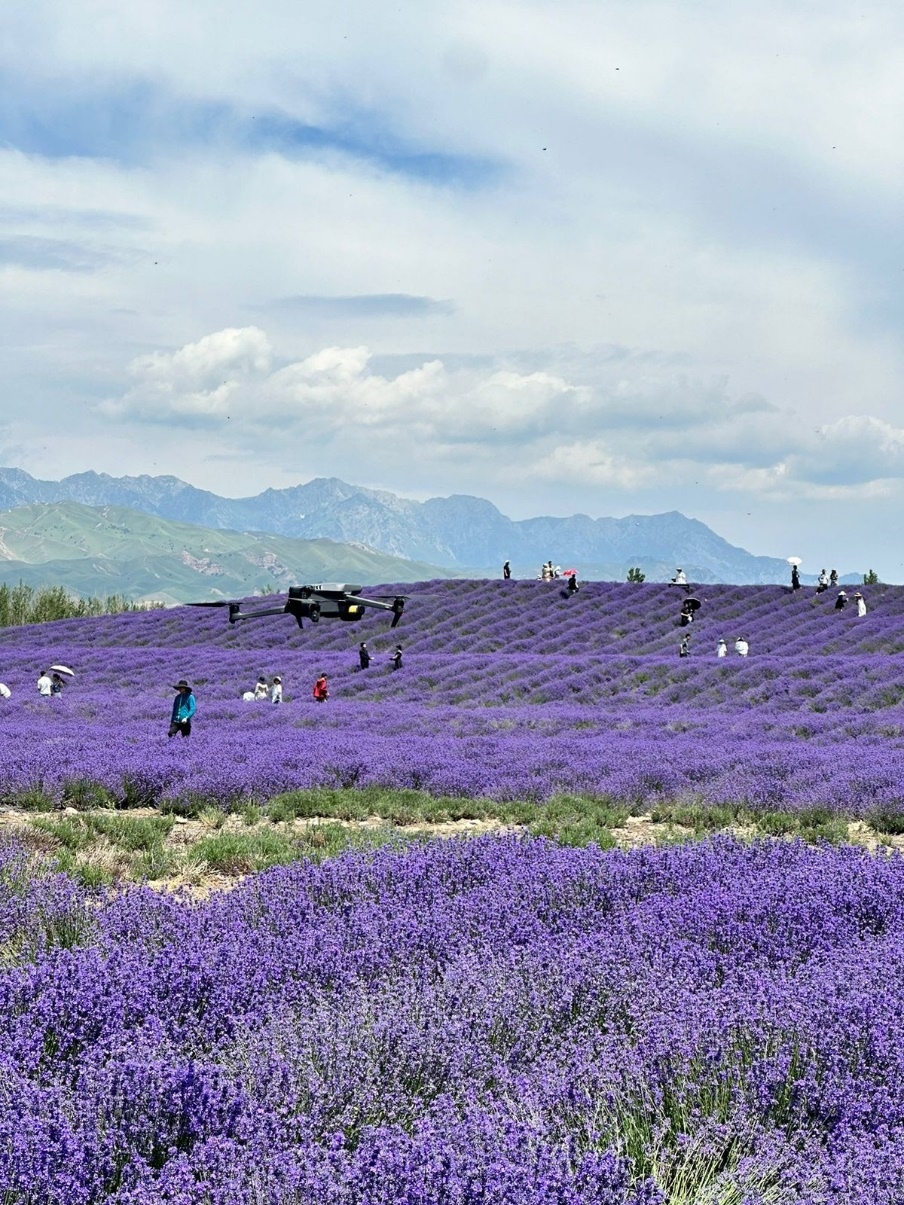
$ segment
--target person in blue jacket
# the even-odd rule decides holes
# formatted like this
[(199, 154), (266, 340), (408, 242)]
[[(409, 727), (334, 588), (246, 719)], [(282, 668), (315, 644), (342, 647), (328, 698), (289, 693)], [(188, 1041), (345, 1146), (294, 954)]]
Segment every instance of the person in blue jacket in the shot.
[(184, 678), (172, 688), (179, 692), (174, 699), (168, 736), (172, 739), (177, 733), (184, 737), (190, 737), (192, 721), (196, 708), (196, 702), (191, 687)]

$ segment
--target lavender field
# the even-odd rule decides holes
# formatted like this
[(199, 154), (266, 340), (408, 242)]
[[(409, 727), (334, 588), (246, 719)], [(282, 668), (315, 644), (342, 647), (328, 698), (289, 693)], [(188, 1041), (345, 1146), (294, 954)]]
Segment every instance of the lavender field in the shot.
[[(702, 587), (703, 606), (689, 629), (677, 626), (682, 592), (663, 585), (588, 583), (571, 599), (555, 583), (501, 582), (426, 582), (413, 587), (402, 624), (393, 632), (376, 612), (358, 624), (324, 623), (300, 631), (288, 616), (230, 627), (223, 611), (190, 609), (75, 620), (0, 631), (0, 677), (13, 691), (0, 705), (0, 789), (4, 803), (105, 801), (118, 806), (202, 801), (225, 807), (300, 787), (410, 787), (441, 796), (542, 800), (561, 793), (601, 796), (637, 811), (671, 800), (773, 811), (827, 807), (853, 816), (896, 815), (902, 806), (904, 770), (904, 587), (866, 587), (867, 615), (833, 609), (834, 595), (769, 587)], [(199, 701), (195, 731), (189, 741), (165, 737), (174, 681), (188, 677)], [(74, 666), (78, 674), (61, 699), (39, 699), (34, 686), (39, 671), (54, 660)], [(283, 676), (285, 705), (245, 704), (240, 696), (259, 677)], [(321, 669), (330, 677), (331, 698), (321, 707), (311, 700), (311, 685)], [(356, 672), (358, 640), (367, 640), (374, 658), (367, 672)], [(388, 658), (398, 639), (404, 646), (404, 667), (393, 673)], [(747, 638), (751, 654), (743, 659), (731, 651), (735, 636)], [(680, 637), (690, 632), (690, 657), (678, 658)], [(729, 657), (714, 656), (718, 638), (728, 640)]]
[[(726, 801), (772, 816), (818, 809), (895, 820), (901, 813), (904, 588), (871, 587), (866, 616), (832, 610), (832, 599), (774, 588), (711, 587), (691, 628), (678, 628), (679, 593), (662, 586), (589, 584), (570, 600), (555, 585), (428, 582), (416, 588), (395, 633), (380, 618), (304, 629), (284, 617), (230, 628), (222, 611), (178, 609), (0, 631), (0, 677), (13, 691), (0, 710), (4, 806), (80, 808), (0, 841), (0, 1202), (4, 1205), (841, 1205), (897, 1205), (904, 1192), (904, 858), (848, 846), (729, 838), (623, 852), (514, 835), (396, 844), (266, 870), (202, 901), (141, 886), (91, 889), (62, 873), (46, 851), (88, 822), (110, 835), (131, 818), (84, 809), (156, 805), (227, 810), (299, 787), (414, 787), (433, 794), (521, 801), (530, 813), (560, 793), (585, 793), (639, 811), (682, 799), (712, 814)], [(173, 683), (185, 675), (200, 705), (192, 738), (166, 738)], [(78, 675), (61, 698), (38, 698), (36, 674), (55, 660), (73, 665)], [(279, 706), (240, 700), (259, 674), (283, 676), (287, 701)], [(748, 639), (750, 657), (715, 658), (718, 637)], [(331, 699), (316, 705), (309, 690), (319, 670), (330, 675)], [(354, 671), (361, 638), (375, 657), (367, 671)], [(248, 829), (277, 831), (287, 806)], [(405, 646), (401, 670), (388, 663), (397, 639)], [(678, 658), (679, 637), (691, 630), (691, 656)]]
[(61, 876), (36, 876), (13, 845), (0, 850), (0, 934), (6, 967), (0, 974), (0, 1200), (12, 1205), (738, 1205), (895, 1205), (904, 1195), (904, 860), (858, 850), (770, 840), (747, 846), (724, 837), (677, 847), (623, 852), (565, 848), (544, 840), (480, 837), (273, 869), (199, 905), (138, 887), (96, 899)]

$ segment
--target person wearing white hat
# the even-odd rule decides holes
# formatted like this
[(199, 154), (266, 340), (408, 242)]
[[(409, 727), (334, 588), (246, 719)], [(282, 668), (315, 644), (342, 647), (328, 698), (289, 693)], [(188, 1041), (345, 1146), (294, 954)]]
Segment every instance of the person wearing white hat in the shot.
[(274, 676), (272, 685), (270, 698), (272, 704), (278, 704), (282, 703), (283, 696), (282, 693), (282, 684), (280, 676)]

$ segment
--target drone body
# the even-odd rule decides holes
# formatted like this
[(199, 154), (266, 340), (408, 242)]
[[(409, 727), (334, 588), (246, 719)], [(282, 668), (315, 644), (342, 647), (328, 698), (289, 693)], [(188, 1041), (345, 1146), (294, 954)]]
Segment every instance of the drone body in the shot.
[(398, 624), (404, 610), (405, 596), (393, 596), (389, 602), (383, 598), (372, 599), (361, 597), (363, 586), (341, 583), (326, 583), (317, 585), (290, 586), (285, 604), (243, 611), (240, 603), (221, 601), (190, 604), (200, 606), (226, 606), (229, 610), (229, 621), (233, 624), (239, 621), (281, 614), (291, 614), (301, 628), (305, 618), (316, 624), (321, 619), (338, 619), (348, 622), (359, 622), (367, 608), (390, 611), (392, 615), (392, 629)]

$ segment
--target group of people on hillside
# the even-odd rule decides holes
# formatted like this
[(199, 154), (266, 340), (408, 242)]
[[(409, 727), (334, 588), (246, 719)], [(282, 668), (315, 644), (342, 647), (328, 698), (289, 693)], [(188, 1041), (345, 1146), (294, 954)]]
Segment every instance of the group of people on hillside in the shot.
[(244, 701), (269, 701), (273, 704), (280, 704), (283, 700), (283, 693), (282, 680), (279, 675), (273, 677), (272, 686), (262, 674), (258, 679), (253, 688), (243, 693), (242, 697)]
[(51, 673), (47, 670), (42, 670), (37, 682), (37, 690), (40, 696), (45, 697), (58, 696), (62, 694), (65, 684), (65, 680), (59, 673), (55, 671)]
[[(700, 601), (692, 598), (685, 598), (679, 614), (679, 623), (682, 628), (693, 623), (695, 611), (700, 607)], [(818, 577), (817, 594), (838, 585), (838, 573), (834, 568), (828, 575), (824, 568)], [(858, 617), (867, 615), (867, 607), (862, 592), (856, 591), (853, 597), (853, 601)], [(744, 637), (737, 637), (734, 642), (734, 652), (745, 658), (749, 653), (749, 642)], [(689, 594), (691, 588), (688, 584), (684, 571), (678, 567), (675, 578), (670, 579), (670, 584), (682, 587)], [(844, 610), (850, 601), (846, 592), (842, 587), (837, 594), (834, 606), (835, 611)], [(679, 648), (679, 657), (686, 657), (690, 655), (690, 632), (683, 636)], [(791, 570), (791, 587), (793, 591), (801, 588), (798, 566), (793, 564)], [(716, 648), (716, 657), (723, 658), (728, 655), (728, 646), (724, 638), (719, 638)]]

